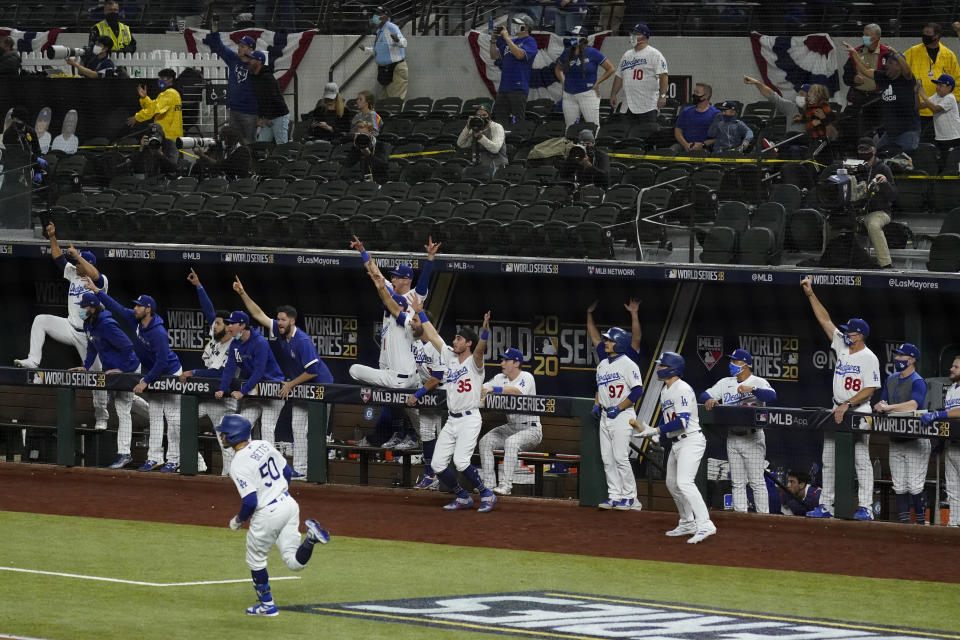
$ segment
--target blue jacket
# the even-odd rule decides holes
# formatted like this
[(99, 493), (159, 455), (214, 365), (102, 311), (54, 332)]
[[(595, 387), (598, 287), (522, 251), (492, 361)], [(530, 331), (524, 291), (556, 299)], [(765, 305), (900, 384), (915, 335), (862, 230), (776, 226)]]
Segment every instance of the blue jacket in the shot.
[(228, 74), (228, 83), (226, 104), (229, 109), (247, 114), (257, 114), (258, 110), (257, 102), (253, 92), (253, 88), (248, 65), (241, 61), (238, 54), (223, 44), (219, 33), (210, 33), (204, 38), (203, 43), (210, 47), (213, 53), (217, 54), (227, 66)]
[(236, 337), (230, 345), (233, 351), (232, 356), (228, 358), (221, 377), (220, 390), (226, 392), (239, 364), (242, 377), (247, 378), (240, 390), (244, 395), (249, 394), (261, 380), (280, 381), (284, 379), (283, 374), (272, 353), (267, 340), (258, 329), (251, 329), (249, 339), (245, 342)]
[(124, 319), (128, 326), (135, 330), (137, 339), (133, 344), (136, 354), (146, 371), (143, 380), (148, 384), (165, 375), (176, 375), (181, 369), (181, 365), (177, 357), (170, 348), (168, 335), (161, 317), (154, 314), (147, 327), (143, 327), (140, 322), (136, 320), (133, 309), (124, 308), (101, 289), (97, 294), (101, 302), (116, 316)]
[(135, 372), (140, 366), (140, 362), (136, 355), (132, 342), (113, 317), (110, 311), (104, 310), (95, 316), (84, 320), (84, 331), (88, 340), (87, 354), (84, 360), (84, 367), (89, 370), (98, 355), (104, 370), (117, 369), (124, 372)]

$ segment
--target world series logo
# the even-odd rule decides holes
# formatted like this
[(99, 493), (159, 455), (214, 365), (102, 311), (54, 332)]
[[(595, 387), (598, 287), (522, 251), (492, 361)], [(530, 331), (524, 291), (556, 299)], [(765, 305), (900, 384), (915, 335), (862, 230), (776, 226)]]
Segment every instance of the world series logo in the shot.
[(742, 334), (738, 338), (739, 348), (749, 351), (753, 357), (753, 364), (750, 370), (756, 375), (771, 381), (797, 382), (799, 378), (799, 337), (790, 335)]

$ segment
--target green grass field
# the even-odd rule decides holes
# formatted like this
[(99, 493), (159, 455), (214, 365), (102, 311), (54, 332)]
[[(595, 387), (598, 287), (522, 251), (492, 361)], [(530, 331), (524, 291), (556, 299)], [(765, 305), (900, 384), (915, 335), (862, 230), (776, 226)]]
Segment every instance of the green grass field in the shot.
[[(492, 638), (490, 634), (283, 611), (278, 618), (250, 618), (242, 610), (256, 601), (243, 558), (244, 534), (220, 528), (0, 512), (0, 566), (157, 583), (243, 579), (243, 583), (156, 587), (0, 570), (0, 633), (57, 640), (106, 639), (225, 639), (263, 638), (274, 629), (284, 638), (410, 638)], [(956, 632), (960, 627), (960, 585), (912, 581), (853, 578), (819, 574), (728, 568), (335, 537), (328, 546), (318, 546), (309, 567), (298, 574), (288, 571), (274, 550), (270, 565), (271, 577), (298, 575), (299, 580), (273, 580), (273, 593), (279, 606), (483, 593), (549, 590), (655, 600), (793, 616), (821, 618)], [(643, 544), (643, 540), (624, 539), (624, 544)]]

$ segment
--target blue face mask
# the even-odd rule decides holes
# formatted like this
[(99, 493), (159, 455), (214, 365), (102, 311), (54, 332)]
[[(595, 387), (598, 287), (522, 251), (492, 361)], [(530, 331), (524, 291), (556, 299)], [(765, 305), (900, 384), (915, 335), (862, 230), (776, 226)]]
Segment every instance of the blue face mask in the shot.
[(375, 26), (379, 26), (381, 23), (381, 19), (379, 15), (375, 13), (370, 19), (371, 24)]
[(669, 369), (658, 369), (656, 372), (658, 379), (664, 380), (674, 376)]
[(894, 359), (894, 367), (896, 372), (903, 372), (909, 365), (909, 361), (902, 359)]
[(167, 84), (165, 80), (161, 79), (157, 81), (158, 86), (161, 91), (165, 89), (167, 86)]
[(91, 317), (91, 315), (88, 309), (86, 308), (81, 308), (80, 313), (80, 315), (81, 319), (85, 321)]
[(844, 333), (846, 334), (843, 334), (843, 340), (844, 344), (848, 347), (853, 346), (854, 342), (852, 337), (848, 334)]
[(739, 375), (742, 371), (744, 367), (730, 363), (728, 364), (730, 376), (735, 376)]
[(870, 36), (868, 36), (864, 35), (862, 38), (863, 42), (866, 47), (870, 47), (872, 44), (872, 40)]
[(734, 121), (736, 119), (736, 115), (725, 115), (725, 114), (722, 116), (725, 121), (730, 122)]

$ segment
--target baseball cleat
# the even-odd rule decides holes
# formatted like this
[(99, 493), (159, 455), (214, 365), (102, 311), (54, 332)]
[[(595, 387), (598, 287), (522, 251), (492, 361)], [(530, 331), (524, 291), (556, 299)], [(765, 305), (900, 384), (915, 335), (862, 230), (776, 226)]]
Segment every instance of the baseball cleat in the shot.
[(500, 495), (506, 496), (511, 495), (512, 489), (511, 487), (501, 484), (493, 488), (493, 492)]
[(115, 462), (108, 466), (108, 468), (113, 469), (122, 469), (132, 461), (132, 456), (129, 454), (121, 454)]
[(414, 486), (415, 489), (437, 489), (439, 486), (439, 478), (435, 475), (423, 474)]
[(389, 439), (380, 446), (383, 448), (393, 448), (403, 440), (398, 432), (394, 432), (391, 438)]
[(619, 502), (619, 500), (614, 500), (609, 498), (597, 505), (597, 508), (603, 510), (610, 510), (614, 508)]
[(868, 521), (873, 520), (873, 518), (870, 509), (864, 507), (860, 507), (853, 516), (855, 520)]
[(717, 530), (715, 526), (711, 523), (708, 523), (704, 528), (696, 531), (696, 533), (687, 540), (687, 544), (696, 544), (701, 542), (710, 536), (716, 534)]
[(106, 430), (108, 427), (106, 418), (96, 420), (94, 428), (97, 430)]
[(833, 514), (822, 504), (815, 509), (807, 512), (806, 515), (807, 517), (820, 518), (832, 518)]
[(179, 464), (172, 462), (168, 462), (162, 466), (159, 470), (162, 473), (173, 473), (179, 471)]
[(152, 460), (147, 460), (142, 466), (137, 469), (139, 471), (151, 471), (162, 466), (164, 463)]
[(616, 503), (616, 504), (613, 508), (616, 510), (628, 511), (631, 510), (641, 510), (642, 506), (640, 502), (634, 499), (625, 498)]
[(458, 498), (443, 507), (442, 509), (451, 511), (456, 510), (463, 510), (470, 509), (474, 502), (471, 497), (463, 498)]
[(480, 501), (481, 504), (478, 510), (478, 513), (486, 513), (492, 511), (494, 506), (498, 501), (498, 497), (492, 493), (488, 496), (482, 497)]
[(307, 530), (307, 536), (315, 542), (326, 544), (330, 541), (331, 537), (330, 533), (324, 528), (314, 519), (309, 519), (305, 521), (305, 526)]
[(27, 358), (21, 359), (15, 359), (13, 364), (17, 367), (26, 368), (38, 368), (39, 364), (32, 361)]
[(256, 605), (246, 609), (246, 615), (267, 616), (277, 616), (279, 613), (278, 607), (274, 604), (267, 605), (262, 603)]
[(680, 524), (675, 529), (665, 532), (665, 535), (671, 537), (678, 537), (686, 535), (691, 535), (697, 533), (696, 525), (692, 523), (688, 524)]

